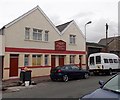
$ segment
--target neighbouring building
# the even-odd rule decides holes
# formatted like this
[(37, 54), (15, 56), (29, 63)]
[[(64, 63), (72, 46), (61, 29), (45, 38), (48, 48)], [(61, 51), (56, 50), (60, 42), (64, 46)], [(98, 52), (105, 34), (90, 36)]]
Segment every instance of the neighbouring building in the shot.
[[(113, 53), (118, 55), (120, 58), (120, 36), (115, 36), (117, 37), (110, 37), (107, 39), (108, 43), (107, 42), (108, 47), (107, 51), (108, 50), (107, 52)], [(106, 46), (106, 38), (104, 38), (102, 39), (97, 43), (105, 46)]]
[(94, 53), (105, 52), (105, 47), (107, 46), (96, 43), (91, 42), (87, 42), (86, 44), (87, 48), (87, 58), (90, 54)]
[(41, 10), (39, 6), (36, 6), (36, 7), (6, 25), (2, 28), (0, 30), (0, 56), (2, 60), (2, 69), (1, 67), (2, 72), (2, 76), (3, 80), (13, 78), (19, 78), (20, 71), (23, 67), (27, 66), (28, 68), (32, 70), (32, 77), (43, 76), (49, 75), (51, 67), (54, 67), (60, 65), (71, 64), (75, 64), (84, 68), (86, 68), (86, 55), (85, 46), (86, 48), (85, 38), (81, 31), (77, 25), (74, 20), (71, 21), (61, 25), (55, 26), (42, 10)]

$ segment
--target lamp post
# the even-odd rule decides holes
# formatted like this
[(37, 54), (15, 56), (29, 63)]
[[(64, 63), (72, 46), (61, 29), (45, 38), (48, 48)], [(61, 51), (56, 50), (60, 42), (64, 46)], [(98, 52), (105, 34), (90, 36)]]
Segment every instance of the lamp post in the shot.
[[(92, 23), (92, 21), (90, 21), (86, 23), (85, 26), (85, 51), (87, 52), (87, 47), (86, 44), (87, 40), (86, 42), (86, 27), (87, 25)], [(87, 63), (86, 64), (86, 69), (89, 69)], [(87, 58), (87, 53), (86, 54), (86, 63), (88, 60), (87, 61), (88, 56)]]
[(86, 23), (85, 26), (85, 41), (86, 39), (86, 27), (87, 25), (92, 23), (92, 21), (90, 21)]

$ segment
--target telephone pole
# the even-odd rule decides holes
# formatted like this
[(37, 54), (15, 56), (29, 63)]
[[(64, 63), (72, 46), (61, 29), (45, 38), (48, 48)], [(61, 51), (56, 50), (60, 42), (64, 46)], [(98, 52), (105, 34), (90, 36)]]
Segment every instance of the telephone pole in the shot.
[(106, 52), (108, 52), (108, 24), (106, 22)]

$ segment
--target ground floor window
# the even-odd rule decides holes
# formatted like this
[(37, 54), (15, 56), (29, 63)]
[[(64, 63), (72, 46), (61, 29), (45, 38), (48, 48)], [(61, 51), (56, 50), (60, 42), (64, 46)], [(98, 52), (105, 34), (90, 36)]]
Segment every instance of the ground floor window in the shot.
[(29, 66), (29, 55), (27, 54), (25, 54), (24, 59), (24, 66)]
[(75, 62), (75, 55), (70, 55), (70, 64), (74, 64)]
[(32, 65), (41, 65), (41, 55), (32, 55)]
[(49, 55), (45, 55), (45, 65), (48, 65)]

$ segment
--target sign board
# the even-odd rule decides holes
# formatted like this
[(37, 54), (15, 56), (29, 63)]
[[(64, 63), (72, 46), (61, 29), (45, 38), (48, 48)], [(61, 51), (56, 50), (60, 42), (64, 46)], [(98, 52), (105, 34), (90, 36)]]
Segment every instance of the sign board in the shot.
[(55, 50), (61, 51), (65, 51), (66, 49), (66, 42), (65, 42), (62, 40), (57, 40), (59, 41), (55, 41)]

